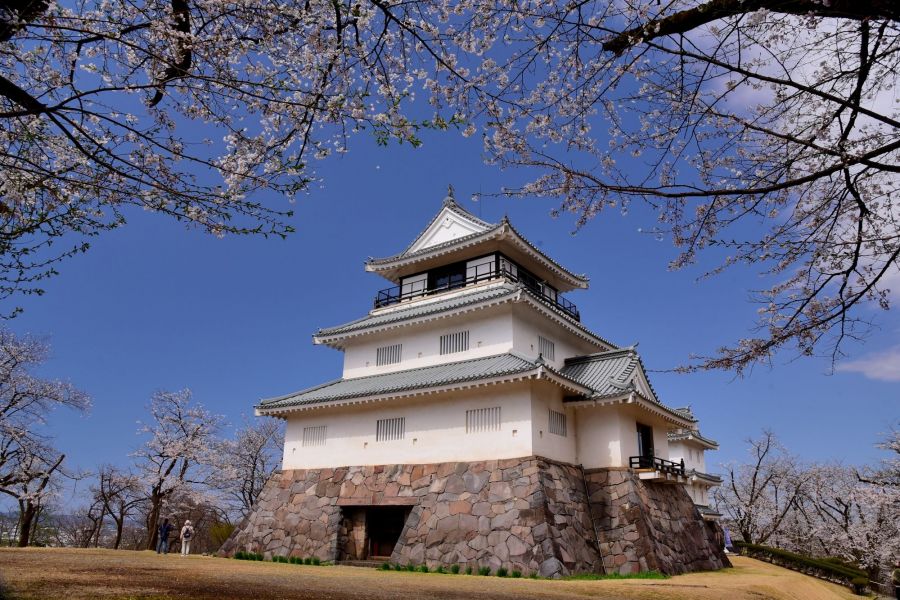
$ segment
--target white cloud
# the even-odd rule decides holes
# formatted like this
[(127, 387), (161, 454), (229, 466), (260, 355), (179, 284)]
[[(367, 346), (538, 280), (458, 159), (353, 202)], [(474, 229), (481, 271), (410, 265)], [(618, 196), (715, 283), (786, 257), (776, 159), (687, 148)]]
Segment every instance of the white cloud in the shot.
[(837, 371), (859, 373), (870, 379), (881, 381), (900, 382), (900, 346), (894, 346), (883, 351), (868, 355), (859, 359), (840, 363), (836, 367)]

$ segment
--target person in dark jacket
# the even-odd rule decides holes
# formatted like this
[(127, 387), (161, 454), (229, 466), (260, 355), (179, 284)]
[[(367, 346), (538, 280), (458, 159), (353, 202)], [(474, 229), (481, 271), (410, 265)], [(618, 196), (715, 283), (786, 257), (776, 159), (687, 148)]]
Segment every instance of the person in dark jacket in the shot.
[(159, 525), (158, 530), (158, 541), (156, 550), (159, 555), (161, 553), (166, 554), (169, 550), (169, 536), (174, 526), (170, 523), (168, 518), (165, 518), (162, 524)]

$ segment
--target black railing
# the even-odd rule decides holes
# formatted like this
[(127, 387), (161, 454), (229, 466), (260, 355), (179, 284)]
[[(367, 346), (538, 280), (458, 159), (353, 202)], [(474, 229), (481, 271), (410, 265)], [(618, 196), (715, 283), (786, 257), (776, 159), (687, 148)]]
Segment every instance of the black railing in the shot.
[(633, 469), (652, 469), (660, 472), (685, 477), (685, 466), (683, 458), (680, 462), (675, 462), (653, 456), (631, 456), (629, 460), (629, 466)]
[[(496, 270), (493, 262), (474, 266), (470, 270), (475, 271), (473, 275), (464, 279), (452, 280), (447, 284), (429, 288), (426, 282), (421, 282), (421, 288), (410, 287), (404, 294), (402, 285), (384, 289), (378, 292), (374, 301), (374, 308), (381, 308), (405, 301), (461, 288), (476, 283), (489, 280), (504, 278), (513, 282), (520, 282), (530, 291), (577, 321), (580, 321), (580, 314), (575, 304), (560, 295), (554, 290), (547, 290), (541, 282), (530, 275), (523, 272), (512, 272), (508, 265), (502, 264), (500, 270)], [(482, 267), (486, 267), (482, 272), (478, 272)]]

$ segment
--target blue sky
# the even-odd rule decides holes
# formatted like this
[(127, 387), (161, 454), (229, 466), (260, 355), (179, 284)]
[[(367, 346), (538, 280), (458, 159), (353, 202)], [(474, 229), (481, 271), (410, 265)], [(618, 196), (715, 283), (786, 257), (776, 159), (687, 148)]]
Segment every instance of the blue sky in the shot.
[[(486, 220), (497, 221), (506, 213), (521, 232), (570, 269), (590, 275), (591, 289), (570, 294), (587, 326), (620, 345), (637, 342), (647, 368), (660, 371), (683, 363), (691, 353), (706, 353), (747, 333), (757, 308), (748, 301), (749, 291), (762, 286), (754, 273), (736, 271), (697, 283), (700, 269), (669, 273), (667, 263), (676, 254), (670, 242), (638, 231), (655, 225), (651, 214), (639, 209), (603, 215), (572, 236), (574, 217), (550, 218), (553, 201), (488, 198), (475, 204), (472, 193), (494, 191), (517, 182), (523, 173), (505, 173), (481, 163), (480, 140), (433, 132), (419, 150), (405, 146), (377, 147), (368, 137), (355, 138), (347, 156), (329, 158), (318, 166), (324, 184), (294, 206), (297, 232), (287, 240), (243, 238), (217, 239), (157, 215), (133, 211), (127, 226), (94, 239), (91, 251), (61, 264), (61, 274), (47, 283), (45, 296), (18, 299), (26, 312), (7, 324), (12, 330), (50, 336), (54, 354), (41, 373), (70, 380), (93, 396), (93, 410), (84, 417), (60, 411), (51, 417), (51, 430), (74, 466), (89, 470), (104, 462), (123, 463), (142, 439), (135, 433), (153, 390), (190, 387), (199, 401), (237, 427), (259, 398), (287, 393), (340, 376), (340, 353), (311, 343), (314, 330), (357, 318), (369, 310), (376, 291), (392, 284), (362, 269), (365, 257), (390, 255), (404, 248), (439, 209), (448, 184), (455, 185), (458, 202)], [(771, 427), (790, 449), (810, 460), (877, 461), (876, 441), (900, 416), (899, 381), (887, 381), (900, 365), (883, 363), (879, 381), (857, 371), (827, 375), (831, 363), (817, 358), (791, 361), (786, 354), (771, 368), (759, 368), (740, 380), (730, 373), (650, 374), (661, 399), (669, 405), (693, 405), (705, 434), (720, 441), (721, 450), (708, 457), (710, 465), (744, 458), (745, 438)], [(863, 345), (848, 346), (853, 361), (865, 358), (864, 366), (889, 356), (897, 341), (900, 312), (873, 314), (880, 326)]]

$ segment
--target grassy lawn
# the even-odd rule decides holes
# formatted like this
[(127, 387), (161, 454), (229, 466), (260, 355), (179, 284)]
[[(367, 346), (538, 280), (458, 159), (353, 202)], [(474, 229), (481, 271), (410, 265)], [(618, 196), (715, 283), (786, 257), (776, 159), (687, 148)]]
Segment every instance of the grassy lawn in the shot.
[(0, 553), (0, 600), (62, 599), (139, 600), (202, 599), (414, 599), (542, 599), (567, 598), (681, 600), (760, 599), (831, 600), (856, 598), (847, 589), (751, 559), (735, 557), (733, 569), (658, 579), (602, 580), (539, 580), (384, 571), (363, 568), (324, 566), (303, 566), (264, 562), (252, 562), (197, 556), (182, 558), (176, 555), (159, 556), (151, 552), (41, 548), (13, 549), (1, 548)]

